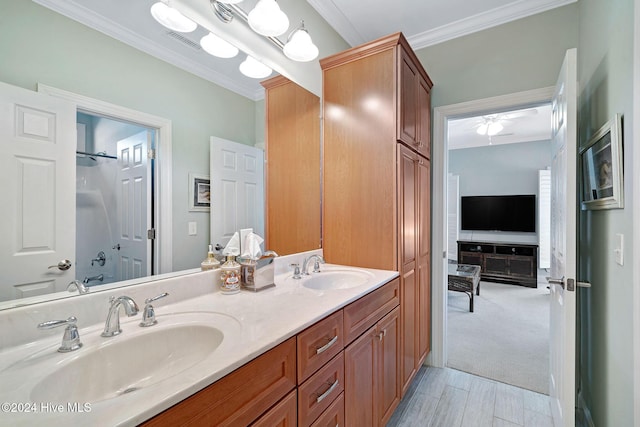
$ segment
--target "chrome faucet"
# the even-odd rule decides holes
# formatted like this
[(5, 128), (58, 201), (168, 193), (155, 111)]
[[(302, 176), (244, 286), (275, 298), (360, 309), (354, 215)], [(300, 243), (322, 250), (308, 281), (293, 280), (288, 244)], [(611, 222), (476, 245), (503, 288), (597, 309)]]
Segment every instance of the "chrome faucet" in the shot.
[(67, 289), (69, 292), (73, 292), (77, 290), (80, 294), (85, 294), (89, 292), (89, 288), (85, 286), (85, 284), (77, 280), (73, 280), (73, 281), (69, 283)]
[(85, 277), (82, 282), (85, 284), (87, 284), (91, 281), (98, 281), (102, 282), (104, 279), (103, 273), (98, 275), (90, 277)]
[(65, 320), (53, 320), (40, 323), (37, 326), (38, 329), (50, 329), (62, 326), (66, 326), (61, 345), (57, 351), (63, 353), (77, 350), (82, 347), (82, 343), (80, 341), (80, 336), (76, 325), (77, 321), (76, 317), (72, 316)]
[(120, 325), (119, 310), (121, 306), (124, 307), (126, 315), (129, 317), (136, 315), (138, 313), (139, 309), (134, 300), (127, 296), (121, 296), (117, 298), (112, 296), (109, 300), (110, 302), (110, 306), (104, 330), (100, 336), (107, 337), (111, 337), (121, 333)]
[(151, 303), (157, 300), (165, 297), (169, 295), (167, 292), (166, 292), (151, 298), (145, 299), (145, 307), (143, 311), (143, 318), (142, 322), (140, 322), (139, 326), (144, 327), (148, 327), (157, 324), (157, 321), (155, 317), (155, 309)]
[(320, 272), (320, 263), (324, 264), (325, 262), (324, 258), (320, 255), (316, 254), (313, 254), (306, 258), (303, 262), (301, 273), (303, 275), (309, 275), (308, 270), (308, 262), (315, 258), (313, 273), (317, 273)]

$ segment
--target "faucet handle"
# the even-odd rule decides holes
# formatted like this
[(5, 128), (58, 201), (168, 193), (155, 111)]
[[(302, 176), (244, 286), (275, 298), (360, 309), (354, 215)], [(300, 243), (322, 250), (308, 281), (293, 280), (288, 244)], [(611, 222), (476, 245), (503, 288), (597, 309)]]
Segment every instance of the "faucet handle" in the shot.
[(77, 290), (80, 294), (85, 294), (89, 292), (89, 288), (87, 287), (81, 282), (77, 280), (73, 280), (73, 281), (69, 283), (67, 289), (69, 292), (73, 292)]
[(155, 310), (151, 303), (157, 300), (165, 297), (169, 295), (167, 292), (161, 294), (154, 297), (149, 298), (145, 300), (145, 307), (143, 311), (143, 318), (139, 325), (139, 326), (144, 327), (148, 327), (157, 324), (157, 321), (155, 317)]
[(325, 262), (324, 258), (321, 256), (316, 256), (315, 259), (313, 271), (313, 273), (317, 273), (321, 272), (320, 267), (320, 263), (324, 264)]
[(297, 263), (293, 263), (289, 265), (291, 266), (289, 267), (293, 267), (294, 270), (293, 275), (293, 279), (301, 279), (301, 274), (300, 265)]
[(40, 323), (37, 326), (38, 329), (50, 329), (62, 326), (66, 326), (61, 345), (57, 351), (63, 353), (77, 350), (82, 347), (78, 330), (76, 325), (77, 321), (77, 317), (71, 316), (65, 320), (53, 320)]

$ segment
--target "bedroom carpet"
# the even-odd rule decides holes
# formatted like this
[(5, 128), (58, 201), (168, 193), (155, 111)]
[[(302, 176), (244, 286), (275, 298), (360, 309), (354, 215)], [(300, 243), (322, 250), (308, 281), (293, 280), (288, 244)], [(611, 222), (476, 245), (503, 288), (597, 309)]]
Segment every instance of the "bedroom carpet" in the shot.
[(549, 394), (549, 291), (544, 284), (539, 284), (537, 288), (529, 288), (520, 286), (482, 281), (480, 293), (474, 300), (474, 313), (469, 313), (469, 298), (465, 293), (448, 291), (448, 355), (447, 366), (451, 368), (545, 394)]

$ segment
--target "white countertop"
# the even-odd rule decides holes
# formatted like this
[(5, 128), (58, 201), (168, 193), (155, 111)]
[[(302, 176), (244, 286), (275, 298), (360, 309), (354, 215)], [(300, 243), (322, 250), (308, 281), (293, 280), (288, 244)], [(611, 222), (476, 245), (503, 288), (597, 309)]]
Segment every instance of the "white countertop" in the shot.
[[(72, 353), (56, 353), (63, 330), (38, 341), (16, 346), (0, 352), (0, 402), (7, 402), (14, 407), (3, 406), (0, 418), (0, 425), (24, 426), (45, 425), (49, 426), (90, 425), (134, 426), (181, 401), (344, 306), (354, 301), (398, 276), (398, 272), (368, 269), (359, 269), (371, 272), (371, 279), (363, 285), (351, 288), (320, 291), (302, 286), (302, 281), (292, 279), (290, 273), (276, 275), (276, 287), (256, 293), (246, 291), (233, 295), (227, 295), (214, 291), (172, 303), (155, 302), (156, 315), (159, 323), (175, 321), (183, 313), (216, 313), (226, 332), (221, 345), (202, 362), (165, 380), (114, 398), (90, 403), (86, 412), (72, 412), (65, 406), (62, 411), (51, 412), (57, 407), (46, 402), (33, 402), (30, 394), (35, 384), (57, 364), (61, 364), (70, 357), (80, 357), (85, 349), (100, 345), (107, 340), (129, 339), (133, 346), (136, 341), (132, 338), (151, 331), (156, 327), (139, 328), (140, 315), (131, 318), (121, 315), (122, 334), (112, 338), (99, 337), (103, 323), (79, 328), (84, 348)], [(190, 280), (188, 275), (168, 284), (166, 292), (175, 292), (175, 286)], [(46, 368), (32, 368), (31, 360), (47, 358)], [(346, 267), (325, 264), (323, 270), (342, 269)], [(84, 407), (85, 402), (67, 402)], [(95, 369), (113, 369), (96, 365)], [(156, 286), (153, 292), (164, 290)], [(65, 384), (60, 384), (60, 389), (64, 390)]]

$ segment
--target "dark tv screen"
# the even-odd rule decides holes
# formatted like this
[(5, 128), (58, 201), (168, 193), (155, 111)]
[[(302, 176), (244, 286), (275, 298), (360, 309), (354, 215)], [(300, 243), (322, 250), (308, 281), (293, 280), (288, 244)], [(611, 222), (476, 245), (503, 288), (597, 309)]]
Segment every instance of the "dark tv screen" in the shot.
[(469, 231), (498, 231), (521, 232), (536, 232), (536, 195), (508, 195), (506, 196), (462, 196), (461, 201), (461, 229)]

